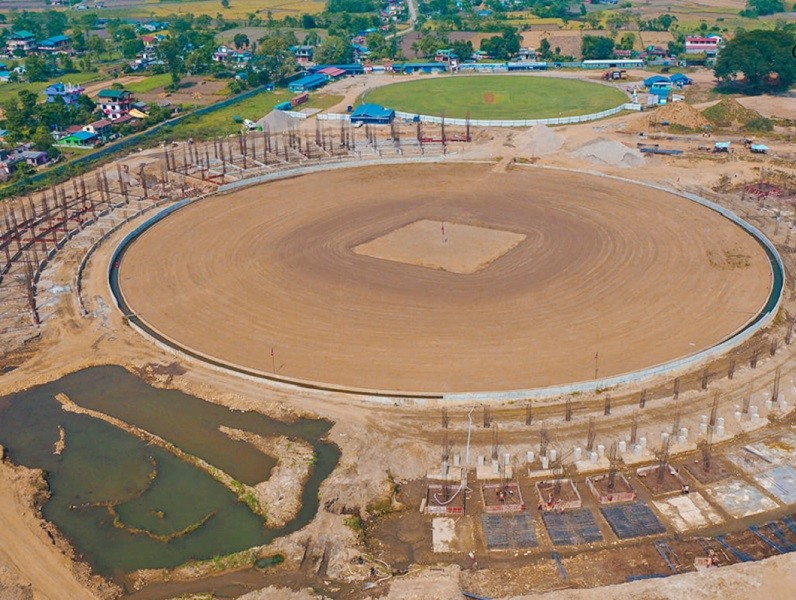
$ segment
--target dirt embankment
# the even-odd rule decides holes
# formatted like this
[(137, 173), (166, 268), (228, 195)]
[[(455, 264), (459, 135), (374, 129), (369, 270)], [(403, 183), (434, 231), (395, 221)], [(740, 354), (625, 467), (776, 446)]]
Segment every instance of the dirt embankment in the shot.
[(311, 471), (315, 458), (314, 450), (308, 443), (283, 436), (265, 437), (242, 430), (222, 426), (218, 429), (234, 440), (240, 440), (248, 442), (264, 453), (275, 458), (277, 463), (268, 480), (253, 486), (256, 497), (267, 515), (267, 522), (270, 527), (280, 527), (296, 517), (301, 507), (302, 491)]
[(56, 600), (62, 598), (77, 598), (84, 599), (116, 597), (122, 592), (117, 586), (92, 574), (89, 565), (78, 562), (73, 548), (52, 523), (44, 520), (40, 510), (50, 494), (42, 471), (13, 465), (5, 459), (5, 449), (0, 445), (0, 503), (4, 508), (0, 513), (0, 529), (3, 533), (3, 543), (0, 547), (0, 599), (42, 598)]
[(253, 489), (236, 481), (229, 475), (198, 457), (185, 452), (170, 442), (160, 437), (119, 419), (100, 412), (82, 407), (76, 404), (65, 394), (57, 394), (56, 399), (62, 406), (63, 410), (79, 414), (84, 414), (111, 424), (132, 434), (149, 443), (155, 444), (173, 454), (179, 458), (202, 469), (232, 491), (256, 513), (265, 516), (263, 509), (256, 500), (252, 501)]

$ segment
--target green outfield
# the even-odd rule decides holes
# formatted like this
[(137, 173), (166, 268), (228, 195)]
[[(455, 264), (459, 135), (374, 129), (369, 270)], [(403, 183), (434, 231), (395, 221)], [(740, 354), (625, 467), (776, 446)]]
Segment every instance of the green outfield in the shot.
[(437, 116), (442, 114), (451, 118), (465, 118), (469, 111), (471, 119), (540, 119), (589, 114), (616, 107), (629, 100), (626, 94), (612, 87), (578, 80), (528, 75), (493, 75), (455, 76), (443, 75), (384, 86), (366, 94), (364, 101), (378, 104), (404, 112)]

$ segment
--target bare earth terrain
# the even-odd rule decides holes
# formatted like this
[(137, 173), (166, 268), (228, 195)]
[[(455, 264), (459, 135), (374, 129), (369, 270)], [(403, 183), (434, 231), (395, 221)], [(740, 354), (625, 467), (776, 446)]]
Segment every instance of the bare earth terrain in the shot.
[[(758, 243), (720, 215), (674, 195), (622, 182), (567, 172), (565, 187), (559, 172), (526, 169), (494, 174), (487, 165), (377, 167), (304, 176), (201, 201), (162, 221), (133, 244), (121, 265), (122, 288), (130, 305), (147, 323), (185, 346), (232, 363), (293, 378), (350, 387), (410, 391), (475, 391), (539, 387), (593, 378), (597, 352), (599, 375), (606, 376), (637, 370), (698, 351), (723, 340), (751, 319), (765, 302), (772, 282), (767, 258)], [(487, 228), (526, 236), (516, 247), (479, 271), (460, 274), (361, 255), (351, 249), (422, 219)], [(474, 243), (472, 251), (479, 265), (481, 248)], [(439, 242), (441, 231), (426, 232)]]

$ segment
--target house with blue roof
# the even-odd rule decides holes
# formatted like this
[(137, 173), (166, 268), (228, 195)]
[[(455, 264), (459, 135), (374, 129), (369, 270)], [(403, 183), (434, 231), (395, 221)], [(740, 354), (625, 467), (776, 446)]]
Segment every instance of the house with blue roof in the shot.
[(650, 89), (656, 84), (662, 84), (666, 83), (671, 84), (671, 80), (667, 77), (660, 75), (654, 75), (644, 80), (644, 86)]
[(6, 47), (9, 54), (13, 54), (17, 55), (22, 54), (26, 54), (37, 49), (36, 35), (31, 32), (24, 30), (12, 32), (12, 33), (7, 40)]
[(100, 137), (95, 133), (87, 131), (78, 131), (60, 139), (57, 144), (60, 146), (86, 148), (94, 148), (101, 142)]
[(69, 53), (71, 50), (71, 38), (64, 35), (57, 35), (38, 42), (38, 50), (43, 53), (50, 54), (58, 54)]
[(676, 86), (681, 88), (687, 85), (692, 84), (692, 79), (681, 73), (677, 73), (670, 77), (671, 82)]
[(70, 105), (76, 103), (79, 97), (85, 92), (85, 88), (80, 85), (65, 84), (60, 82), (48, 86), (44, 91), (48, 103), (52, 103), (56, 101), (57, 98), (61, 98), (65, 104)]

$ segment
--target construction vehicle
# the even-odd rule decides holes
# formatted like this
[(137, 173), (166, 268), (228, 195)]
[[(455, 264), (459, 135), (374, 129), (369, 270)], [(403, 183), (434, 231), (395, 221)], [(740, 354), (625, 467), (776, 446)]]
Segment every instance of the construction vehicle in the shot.
[(603, 79), (607, 81), (612, 80), (616, 80), (627, 79), (627, 70), (608, 70), (603, 75)]

